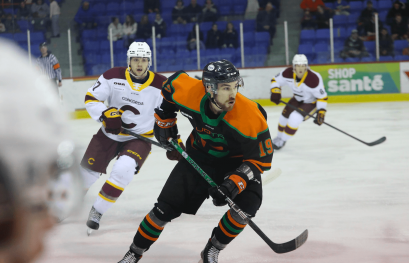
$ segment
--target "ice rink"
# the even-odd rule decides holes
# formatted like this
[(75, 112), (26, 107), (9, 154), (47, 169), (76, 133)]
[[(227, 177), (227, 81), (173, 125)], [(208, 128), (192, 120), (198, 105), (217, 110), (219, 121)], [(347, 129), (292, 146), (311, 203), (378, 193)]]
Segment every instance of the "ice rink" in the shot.
[[(254, 221), (275, 243), (290, 241), (307, 228), (310, 235), (306, 243), (295, 251), (285, 254), (275, 254), (251, 228), (247, 227), (219, 256), (219, 263), (253, 262), (296, 263), (344, 263), (348, 262), (371, 263), (409, 263), (409, 102), (392, 102), (387, 103), (329, 104), (325, 121), (367, 142), (371, 142), (383, 136), (387, 137), (386, 142), (377, 146), (369, 147), (325, 125), (319, 127), (310, 120), (301, 125), (296, 135), (279, 151), (275, 152), (271, 169), (282, 168), (282, 174), (270, 184), (265, 186), (263, 203)], [(118, 262), (127, 251), (140, 222), (152, 208), (160, 191), (175, 163), (166, 159), (164, 150), (153, 146), (152, 153), (140, 171), (113, 207), (102, 217), (100, 229), (87, 236), (85, 223), (90, 209), (101, 187), (108, 176), (104, 175), (90, 189), (80, 212), (57, 225), (47, 240), (48, 248), (39, 263), (87, 263)], [(196, 216), (184, 215), (167, 225), (159, 239), (144, 256), (140, 262), (171, 263), (189, 262), (196, 263), (213, 229), (228, 207), (216, 207), (207, 199)], [(90, 119), (70, 121), (83, 153), (93, 134), (97, 132), (99, 124)], [(266, 107), (271, 136), (275, 138), (279, 114), (283, 107)], [(186, 139), (192, 129), (187, 119), (179, 114), (178, 125), (182, 138)], [(112, 169), (112, 161), (107, 171)]]

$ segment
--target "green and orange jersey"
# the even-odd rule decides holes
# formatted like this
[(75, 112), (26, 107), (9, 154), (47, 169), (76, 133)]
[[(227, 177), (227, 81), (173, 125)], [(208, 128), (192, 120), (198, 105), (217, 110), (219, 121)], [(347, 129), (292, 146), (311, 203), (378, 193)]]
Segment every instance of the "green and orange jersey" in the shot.
[(179, 111), (183, 116), (187, 117), (193, 126), (193, 130), (187, 142), (187, 151), (198, 151), (210, 158), (222, 160), (225, 158), (240, 158), (251, 167), (255, 174), (260, 174), (271, 168), (271, 163), (273, 155), (273, 149), (269, 130), (266, 119), (267, 119), (266, 113), (260, 105), (252, 101), (241, 94), (237, 93), (235, 105), (231, 111), (227, 112), (223, 112), (219, 115), (213, 116), (209, 108), (210, 99), (210, 94), (206, 93), (202, 81), (188, 76), (185, 72), (179, 71), (172, 75), (168, 80), (164, 82), (162, 89), (162, 94), (164, 98), (161, 107), (165, 112), (175, 112)]

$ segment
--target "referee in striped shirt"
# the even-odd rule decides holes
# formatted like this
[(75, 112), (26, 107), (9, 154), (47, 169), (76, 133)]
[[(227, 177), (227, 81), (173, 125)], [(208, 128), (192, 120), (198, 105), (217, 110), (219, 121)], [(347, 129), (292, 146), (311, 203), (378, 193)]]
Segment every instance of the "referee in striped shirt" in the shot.
[(53, 83), (57, 84), (56, 80), (57, 82), (58, 80), (58, 87), (62, 87), (62, 77), (60, 65), (58, 60), (52, 53), (48, 52), (47, 43), (45, 42), (39, 45), (39, 47), (41, 52), (41, 56), (37, 59), (38, 66), (39, 66), (42, 73), (46, 74)]

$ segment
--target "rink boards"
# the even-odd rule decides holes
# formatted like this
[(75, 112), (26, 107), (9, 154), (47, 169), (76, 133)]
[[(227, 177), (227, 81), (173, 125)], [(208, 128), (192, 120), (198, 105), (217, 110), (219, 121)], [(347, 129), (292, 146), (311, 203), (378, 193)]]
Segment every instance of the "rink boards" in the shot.
[[(329, 97), (329, 103), (364, 102), (396, 101), (409, 100), (409, 62), (387, 62), (385, 63), (359, 63), (349, 64), (315, 65), (311, 66), (311, 69), (321, 74)], [(249, 98), (255, 100), (264, 106), (273, 106), (274, 104), (269, 101), (270, 93), (270, 80), (286, 67), (264, 67), (262, 68), (253, 68), (241, 69), (240, 71), (245, 83), (244, 88), (239, 91)], [(60, 90), (63, 99), (63, 103), (67, 112), (71, 113), (73, 118), (86, 118), (90, 116), (84, 111), (84, 97), (88, 88), (94, 84), (98, 76), (81, 78), (65, 79)], [(290, 98), (292, 95), (291, 89), (287, 86), (282, 87), (282, 94), (284, 98)], [(193, 77), (201, 77), (201, 71), (188, 71), (187, 73)], [(167, 77), (173, 74), (173, 73), (161, 73)]]

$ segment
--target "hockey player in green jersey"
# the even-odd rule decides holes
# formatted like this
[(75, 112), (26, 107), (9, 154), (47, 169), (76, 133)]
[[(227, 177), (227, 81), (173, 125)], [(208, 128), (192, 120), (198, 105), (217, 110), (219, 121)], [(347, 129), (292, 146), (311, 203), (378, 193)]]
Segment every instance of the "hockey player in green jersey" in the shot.
[[(265, 111), (260, 105), (248, 99), (238, 92), (243, 83), (240, 73), (230, 61), (224, 60), (210, 63), (204, 67), (202, 81), (192, 78), (182, 71), (176, 72), (163, 84), (162, 93), (164, 99), (160, 108), (155, 109), (155, 120), (154, 135), (161, 144), (168, 145), (170, 137), (177, 138), (176, 112), (178, 111), (191, 122), (193, 129), (186, 143), (187, 154), (220, 186), (212, 188), (185, 159), (180, 160), (171, 173), (160, 194), (157, 202), (141, 223), (128, 252), (119, 263), (139, 262), (144, 252), (156, 241), (167, 223), (185, 213), (194, 215), (209, 195), (213, 198), (214, 205), (222, 206), (227, 204), (224, 195), (230, 197), (249, 217), (254, 217), (262, 202), (261, 173), (270, 169), (273, 153), (273, 149)], [(234, 210), (229, 209), (215, 227), (201, 254), (202, 261), (216, 263), (220, 252), (244, 229), (246, 223)]]

